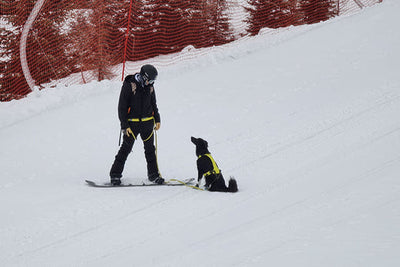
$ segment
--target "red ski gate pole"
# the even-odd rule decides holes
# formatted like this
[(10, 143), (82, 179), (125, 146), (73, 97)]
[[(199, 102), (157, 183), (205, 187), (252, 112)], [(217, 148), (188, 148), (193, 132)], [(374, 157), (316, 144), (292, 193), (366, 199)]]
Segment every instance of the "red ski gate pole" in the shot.
[(123, 64), (122, 75), (122, 82), (124, 79), (124, 75), (126, 59), (127, 47), (129, 34), (130, 26), (131, 13), (132, 7), (132, 0), (130, 0), (130, 3), (128, 15), (128, 19), (126, 32), (124, 48)]

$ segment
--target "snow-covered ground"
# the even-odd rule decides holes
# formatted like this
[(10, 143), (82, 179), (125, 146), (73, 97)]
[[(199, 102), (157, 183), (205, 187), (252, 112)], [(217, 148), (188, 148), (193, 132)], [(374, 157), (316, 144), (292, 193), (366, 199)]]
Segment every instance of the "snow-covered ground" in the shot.
[[(184, 187), (152, 187), (99, 189), (86, 186), (83, 179), (107, 180), (110, 166), (118, 149), (119, 124), (116, 110), (121, 81), (106, 81), (80, 86), (60, 87), (34, 92), (25, 99), (0, 104), (0, 266), (355, 266), (400, 266), (400, 63), (399, 0), (386, 0), (381, 4), (364, 10), (358, 15), (338, 19), (315, 26), (296, 28), (274, 36), (263, 35), (245, 41), (245, 54), (230, 46), (220, 49), (213, 60), (206, 56), (161, 67), (156, 89), (163, 125), (158, 134), (159, 167), (164, 178), (184, 178), (196, 176), (194, 147), (189, 140), (191, 135), (208, 140), (211, 152), (226, 177), (235, 176), (240, 190), (237, 194), (203, 192)], [(128, 182), (140, 181), (146, 174), (142, 145), (139, 140), (130, 156), (124, 174)]]

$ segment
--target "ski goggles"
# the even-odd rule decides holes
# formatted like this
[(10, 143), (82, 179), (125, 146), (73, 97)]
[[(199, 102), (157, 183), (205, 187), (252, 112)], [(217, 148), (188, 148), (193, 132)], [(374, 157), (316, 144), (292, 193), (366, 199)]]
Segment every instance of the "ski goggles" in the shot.
[(155, 79), (150, 80), (145, 76), (144, 75), (145, 82), (146, 80), (149, 84), (153, 84), (155, 81)]

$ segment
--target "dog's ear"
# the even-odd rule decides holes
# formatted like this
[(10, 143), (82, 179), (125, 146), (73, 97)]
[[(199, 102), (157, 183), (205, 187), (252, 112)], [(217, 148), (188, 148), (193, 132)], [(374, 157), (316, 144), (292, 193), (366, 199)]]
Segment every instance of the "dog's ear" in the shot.
[(202, 148), (208, 148), (208, 142), (206, 140), (199, 138), (197, 140), (197, 145)]
[(204, 147), (207, 148), (208, 148), (208, 142), (206, 140), (202, 140), (203, 142)]

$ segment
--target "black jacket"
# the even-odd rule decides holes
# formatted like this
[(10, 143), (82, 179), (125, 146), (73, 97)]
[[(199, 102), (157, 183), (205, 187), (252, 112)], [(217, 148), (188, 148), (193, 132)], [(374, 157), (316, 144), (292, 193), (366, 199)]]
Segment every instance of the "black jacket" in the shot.
[(134, 75), (128, 75), (125, 79), (123, 83), (120, 95), (118, 107), (118, 112), (119, 118), (121, 125), (121, 129), (125, 129), (129, 127), (128, 119), (137, 118), (139, 119), (154, 116), (156, 123), (160, 121), (160, 116), (157, 105), (155, 91), (153, 85), (144, 85), (140, 80), (140, 74), (136, 74)]

